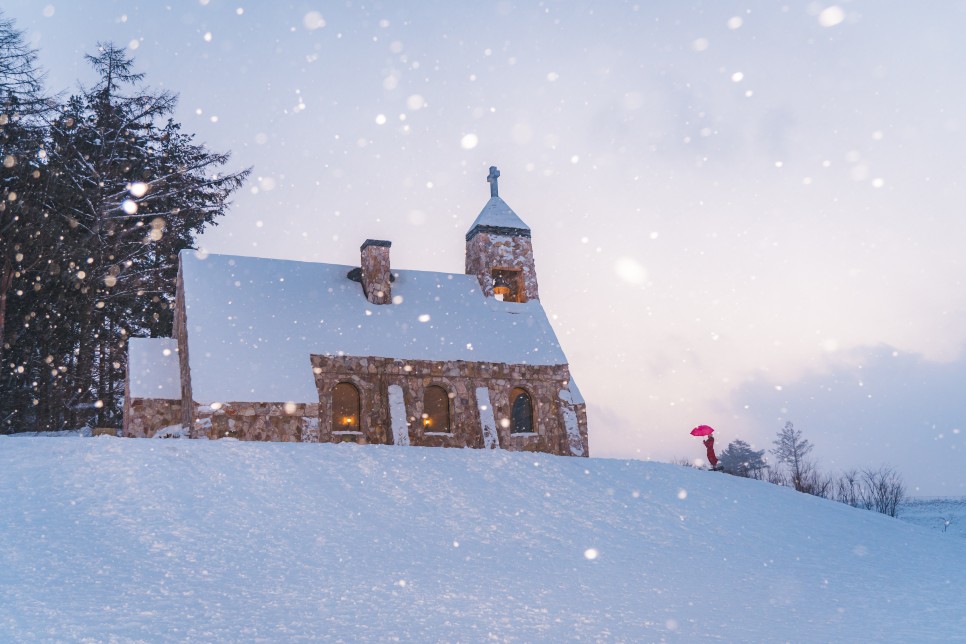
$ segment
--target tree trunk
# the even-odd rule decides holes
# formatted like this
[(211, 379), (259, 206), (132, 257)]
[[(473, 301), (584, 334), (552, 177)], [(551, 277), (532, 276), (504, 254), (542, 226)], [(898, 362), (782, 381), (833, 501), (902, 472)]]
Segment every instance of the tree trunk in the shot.
[(4, 257), (2, 268), (0, 271), (0, 357), (2, 357), (5, 338), (4, 330), (5, 328), (5, 319), (7, 303), (7, 296), (13, 281), (13, 272), (11, 263), (9, 257)]
[(85, 307), (84, 316), (79, 325), (78, 350), (76, 363), (71, 384), (71, 422), (72, 428), (80, 426), (81, 422), (85, 423), (90, 416), (89, 407), (89, 394), (93, 388), (95, 361), (95, 356), (97, 344), (92, 336), (94, 331), (93, 316), (90, 307)]

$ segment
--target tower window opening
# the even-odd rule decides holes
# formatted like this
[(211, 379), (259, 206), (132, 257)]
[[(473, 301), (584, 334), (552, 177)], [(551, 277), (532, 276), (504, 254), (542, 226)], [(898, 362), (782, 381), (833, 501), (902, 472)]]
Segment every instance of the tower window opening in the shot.
[(521, 284), (521, 272), (517, 270), (494, 269), (492, 272), (493, 284), (492, 292), (495, 298), (502, 301), (513, 302), (525, 302), (526, 300)]

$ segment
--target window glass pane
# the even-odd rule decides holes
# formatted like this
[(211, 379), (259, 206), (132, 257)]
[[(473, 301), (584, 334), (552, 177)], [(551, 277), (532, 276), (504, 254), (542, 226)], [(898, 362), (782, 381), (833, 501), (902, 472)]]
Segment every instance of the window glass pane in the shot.
[(426, 388), (424, 395), (424, 409), (422, 421), (424, 432), (450, 432), (449, 403), (449, 397), (447, 393), (443, 388), (436, 386), (431, 386)]
[(358, 431), (360, 426), (360, 397), (357, 388), (349, 383), (338, 383), (333, 391), (332, 400), (333, 419), (332, 426), (333, 431)]
[(531, 398), (527, 392), (521, 388), (515, 388), (511, 394), (511, 419), (512, 433), (529, 433), (533, 432), (533, 415)]

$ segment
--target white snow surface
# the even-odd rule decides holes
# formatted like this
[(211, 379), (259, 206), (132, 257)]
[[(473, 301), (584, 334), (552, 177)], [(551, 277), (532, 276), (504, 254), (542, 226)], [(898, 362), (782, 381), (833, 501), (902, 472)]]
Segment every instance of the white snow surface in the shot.
[(497, 449), (499, 446), (499, 435), (497, 429), (493, 410), (489, 395), (489, 391), (487, 387), (477, 387), (476, 394), (477, 406), (480, 418), (485, 449)]
[(352, 445), (140, 440), (108, 437), (78, 440), (0, 437), (0, 641), (486, 641), (801, 641), (882, 642), (963, 641), (966, 637), (966, 550), (961, 539), (765, 483), (666, 464), (477, 450)]
[(399, 446), (410, 446), (409, 431), (409, 426), (405, 404), (404, 393), (401, 386), (396, 384), (388, 385), (388, 398), (391, 424), (393, 440), (393, 444)]
[(514, 211), (509, 206), (500, 196), (491, 197), (467, 231), (471, 231), (479, 225), (519, 229), (529, 231), (530, 229)]
[(193, 397), (196, 402), (318, 402), (318, 396), (309, 355), (373, 356), (403, 359), (458, 360), (517, 364), (556, 365), (568, 362), (539, 300), (523, 303), (500, 302), (482, 295), (476, 276), (393, 269), (393, 304), (373, 305), (366, 300), (360, 284), (346, 278), (351, 266), (211, 254), (183, 251), (181, 255), (188, 334), (188, 349)]
[(573, 397), (569, 389), (561, 389), (558, 394), (560, 398), (564, 403), (561, 407), (562, 416), (568, 440), (571, 455), (578, 456), (584, 456), (583, 443), (579, 428), (579, 424), (576, 412), (573, 405)]
[(128, 343), (128, 355), (129, 393), (133, 398), (148, 398), (172, 400), (181, 399), (180, 374), (176, 340), (172, 338), (129, 338)]

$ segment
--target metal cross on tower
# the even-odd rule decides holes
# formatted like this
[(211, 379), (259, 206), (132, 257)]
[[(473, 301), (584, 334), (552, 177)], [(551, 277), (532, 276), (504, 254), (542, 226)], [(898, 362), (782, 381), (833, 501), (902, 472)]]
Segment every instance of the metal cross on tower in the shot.
[(498, 197), (498, 180), (500, 173), (496, 166), (491, 166), (489, 170), (489, 174), (487, 177), (487, 181), (490, 183), (491, 197)]

